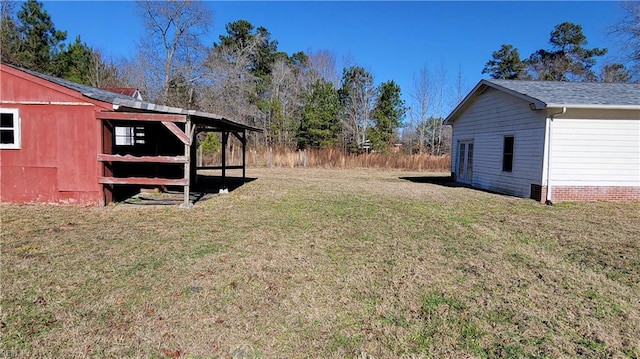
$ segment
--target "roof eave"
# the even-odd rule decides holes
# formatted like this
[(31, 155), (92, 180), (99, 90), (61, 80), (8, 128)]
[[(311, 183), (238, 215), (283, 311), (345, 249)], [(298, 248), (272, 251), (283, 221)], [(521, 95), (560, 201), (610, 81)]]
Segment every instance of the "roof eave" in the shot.
[(218, 121), (224, 124), (228, 127), (232, 127), (238, 130), (246, 130), (256, 132), (262, 132), (262, 130), (257, 128), (233, 121), (216, 114), (192, 110), (188, 110), (180, 108), (155, 104), (143, 101), (136, 100), (135, 98), (125, 100), (121, 99), (116, 99), (114, 102), (114, 110), (125, 110), (120, 107), (135, 109), (138, 110), (181, 114), (193, 116), (207, 120), (213, 120)]
[(560, 109), (564, 108), (571, 109), (592, 109), (613, 110), (640, 110), (640, 105), (616, 105), (594, 104), (557, 104), (551, 103), (546, 105), (546, 108), (551, 109)]

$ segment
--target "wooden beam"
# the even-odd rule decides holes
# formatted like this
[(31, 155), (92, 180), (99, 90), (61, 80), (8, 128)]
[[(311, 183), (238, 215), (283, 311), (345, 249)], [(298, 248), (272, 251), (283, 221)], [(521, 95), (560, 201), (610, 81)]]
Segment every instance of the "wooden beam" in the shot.
[(166, 185), (185, 186), (189, 180), (181, 179), (152, 178), (140, 177), (99, 177), (98, 182), (102, 184), (118, 184), (141, 185)]
[[(233, 135), (243, 144), (245, 144), (246, 141), (245, 138), (241, 137), (239, 133), (237, 132), (232, 132)], [(244, 134), (244, 131), (243, 132)]]
[(97, 157), (98, 161), (103, 162), (135, 162), (158, 163), (176, 163), (178, 164), (187, 163), (187, 160), (185, 156), (146, 156), (118, 155), (102, 154), (98, 154)]
[(102, 111), (100, 112), (96, 112), (96, 119), (105, 120), (115, 120), (138, 121), (172, 122), (179, 122), (183, 123), (186, 122), (186, 115), (171, 114), (151, 113), (143, 113), (121, 112)]
[[(221, 166), (200, 166), (196, 168), (199, 170), (219, 170), (223, 169), (223, 167)], [(243, 169), (243, 166), (239, 165), (234, 165), (232, 166), (225, 166), (224, 168), (229, 169)]]
[(179, 128), (176, 124), (172, 122), (162, 121), (161, 123), (175, 135), (181, 142), (187, 146), (191, 145), (191, 140), (189, 136)]

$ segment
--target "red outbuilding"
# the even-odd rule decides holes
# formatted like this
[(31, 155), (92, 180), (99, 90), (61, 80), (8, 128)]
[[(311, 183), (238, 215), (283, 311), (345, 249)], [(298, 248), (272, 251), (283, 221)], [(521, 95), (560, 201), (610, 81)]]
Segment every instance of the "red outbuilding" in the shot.
[[(200, 132), (221, 132), (224, 146), (232, 134), (240, 142), (245, 153), (246, 132), (256, 129), (214, 114), (159, 105), (143, 101), (139, 98), (79, 84), (5, 64), (0, 64), (0, 202), (19, 203), (45, 203), (91, 205), (104, 205), (110, 203), (122, 191), (127, 192), (142, 186), (180, 186), (184, 192), (184, 206), (190, 206), (189, 191), (197, 170), (195, 163), (196, 135)], [(226, 168), (236, 168), (245, 168), (244, 159), (242, 166), (226, 167), (223, 153), (221, 170), (224, 178)]]

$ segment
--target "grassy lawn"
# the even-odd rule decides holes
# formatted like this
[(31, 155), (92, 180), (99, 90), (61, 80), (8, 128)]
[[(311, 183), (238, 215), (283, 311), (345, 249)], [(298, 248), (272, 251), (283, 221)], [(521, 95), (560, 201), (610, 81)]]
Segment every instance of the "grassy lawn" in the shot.
[(400, 177), (421, 177), (424, 173), (369, 170), (249, 169), (248, 176), (259, 178), (234, 191), (202, 202), (189, 211), (171, 207), (138, 207), (116, 205), (100, 208), (1, 205), (1, 356), (64, 357), (147, 357), (152, 358), (265, 357), (386, 358), (390, 357), (561, 358), (639, 358), (640, 346), (640, 203), (601, 203), (561, 204), (551, 207), (531, 201), (472, 190), (406, 180)]

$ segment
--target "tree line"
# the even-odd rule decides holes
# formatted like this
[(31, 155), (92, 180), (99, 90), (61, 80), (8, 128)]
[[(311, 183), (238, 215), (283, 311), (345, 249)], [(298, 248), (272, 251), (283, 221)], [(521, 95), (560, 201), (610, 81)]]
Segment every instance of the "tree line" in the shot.
[(290, 55), (278, 50), (278, 43), (264, 26), (256, 26), (245, 20), (234, 21), (225, 26), (226, 32), (209, 46), (201, 43), (212, 22), (210, 10), (200, 1), (138, 1), (136, 7), (145, 27), (144, 41), (140, 41), (137, 54), (131, 59), (108, 60), (78, 37), (72, 42), (66, 42), (66, 32), (56, 29), (42, 2), (27, 0), (17, 9), (11, 9), (16, 3), (2, 1), (2, 61), (80, 83), (98, 87), (137, 87), (146, 100), (160, 104), (212, 112), (263, 129), (262, 134), (254, 134), (253, 141), (256, 146), (273, 146), (289, 148), (312, 148), (335, 147), (351, 151), (373, 150), (386, 153), (396, 140), (395, 133), (402, 123), (407, 109), (399, 86), (392, 80), (376, 85), (371, 71), (356, 65), (345, 67), (339, 78), (334, 54), (324, 50), (308, 53), (300, 51)]
[[(137, 1), (136, 10), (144, 26), (144, 34), (137, 47), (137, 53), (129, 58), (108, 58), (82, 41), (80, 36), (69, 42), (66, 32), (57, 29), (41, 2), (34, 0), (18, 3), (6, 0), (0, 0), (1, 58), (3, 62), (97, 87), (136, 87), (146, 100), (165, 105), (212, 112), (262, 129), (262, 133), (252, 133), (250, 140), (253, 147), (278, 147), (286, 149), (337, 148), (350, 152), (374, 151), (387, 153), (399, 142), (407, 152), (439, 155), (450, 151), (450, 130), (443, 126), (440, 115), (460, 101), (465, 93), (461, 70), (453, 82), (443, 68), (429, 71), (426, 67), (415, 74), (410, 92), (411, 108), (402, 99), (402, 89), (392, 80), (376, 84), (373, 74), (364, 67), (350, 64), (339, 71), (335, 55), (328, 50), (288, 53), (278, 50), (278, 43), (266, 28), (242, 19), (226, 24), (224, 34), (211, 44), (202, 43), (212, 24), (211, 10), (201, 1)], [(550, 35), (550, 48), (537, 50), (526, 59), (521, 59), (517, 48), (507, 43), (494, 52), (482, 71), (494, 78), (544, 80), (625, 82), (640, 78), (640, 34), (637, 29), (640, 22), (640, 5), (632, 2), (624, 4), (628, 14), (614, 30), (625, 38), (629, 52), (629, 69), (622, 63), (606, 64), (599, 75), (593, 69), (597, 58), (606, 54), (607, 49), (589, 48), (581, 26), (568, 22), (556, 26)], [(220, 142), (212, 137), (204, 140), (208, 148), (216, 149)]]
[(623, 4), (629, 15), (612, 31), (627, 37), (628, 44), (634, 44), (629, 48), (628, 62), (632, 64), (630, 68), (619, 62), (608, 63), (602, 66), (599, 74), (593, 70), (598, 57), (606, 55), (609, 49), (603, 48), (587, 48), (588, 42), (581, 25), (569, 22), (564, 22), (555, 26), (551, 32), (549, 42), (550, 48), (537, 50), (525, 59), (521, 58), (518, 49), (511, 44), (502, 44), (500, 49), (492, 53), (492, 58), (486, 63), (482, 73), (488, 74), (495, 79), (526, 80), (557, 81), (591, 81), (626, 83), (634, 80), (640, 80), (640, 54), (635, 46), (640, 46), (640, 5), (636, 3)]

